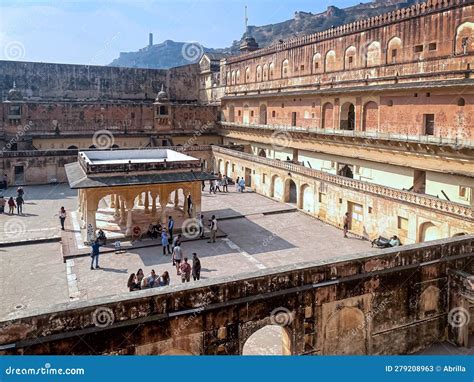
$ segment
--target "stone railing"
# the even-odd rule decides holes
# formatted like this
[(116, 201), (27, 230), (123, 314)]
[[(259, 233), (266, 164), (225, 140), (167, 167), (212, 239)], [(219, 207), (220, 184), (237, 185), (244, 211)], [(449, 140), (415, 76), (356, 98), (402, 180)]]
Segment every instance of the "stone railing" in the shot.
[(346, 188), (400, 201), (455, 215), (464, 219), (472, 220), (474, 215), (473, 210), (468, 206), (412, 192), (395, 189), (388, 187), (335, 175), (291, 163), (260, 157), (250, 154), (235, 151), (231, 149), (213, 146), (213, 151), (218, 153), (264, 165), (303, 175), (340, 186)]
[(282, 125), (247, 124), (234, 122), (220, 122), (221, 126), (226, 127), (235, 127), (259, 129), (274, 131), (280, 131), (312, 134), (330, 136), (339, 136), (383, 140), (391, 140), (436, 145), (447, 145), (462, 148), (474, 148), (474, 141), (460, 137), (450, 137), (419, 135), (414, 135), (386, 132), (346, 130), (336, 129), (323, 129), (311, 127), (306, 127)]
[(31, 157), (54, 156), (77, 156), (79, 150), (75, 149), (65, 149), (57, 150), (51, 149), (53, 150), (35, 150), (13, 151), (0, 151), (0, 158), (8, 158), (27, 157)]
[(396, 10), (366, 19), (356, 21), (309, 35), (292, 38), (277, 44), (273, 44), (265, 48), (260, 49), (256, 51), (244, 54), (227, 59), (227, 63), (232, 63), (264, 55), (269, 54), (304, 45), (317, 42), (328, 39), (340, 37), (344, 35), (364, 31), (369, 29), (386, 25), (396, 22), (434, 12), (438, 12), (444, 10), (461, 5), (471, 3), (471, 0), (429, 0), (423, 3), (415, 4), (409, 7)]

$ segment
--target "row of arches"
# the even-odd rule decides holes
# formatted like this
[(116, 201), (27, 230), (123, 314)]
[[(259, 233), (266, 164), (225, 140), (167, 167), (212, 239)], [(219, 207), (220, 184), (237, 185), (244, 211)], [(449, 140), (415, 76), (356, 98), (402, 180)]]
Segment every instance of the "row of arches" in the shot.
[[(291, 65), (288, 58), (283, 58), (278, 66), (280, 79), (306, 74), (318, 74), (326, 72), (374, 67), (389, 64), (396, 64), (419, 59), (421, 54), (425, 51), (432, 53), (438, 51), (437, 42), (423, 43), (412, 46), (405, 46), (400, 36), (392, 36), (384, 45), (381, 41), (374, 40), (359, 46), (352, 44), (344, 49), (340, 58), (335, 49), (331, 48), (323, 52), (317, 51), (312, 55), (310, 63), (296, 62)], [(260, 82), (274, 79), (275, 71), (275, 65), (273, 61), (268, 63), (256, 65), (253, 76), (250, 66), (245, 67), (245, 75), (241, 83), (240, 69), (227, 71), (227, 85), (246, 84), (252, 82)], [(474, 51), (474, 22), (465, 22), (457, 27), (453, 41), (453, 55), (465, 54)], [(302, 56), (294, 53), (294, 57)], [(408, 48), (412, 49), (411, 54)], [(342, 62), (342, 66), (338, 62)]]
[[(321, 108), (321, 123), (319, 127), (325, 129), (332, 129), (339, 128), (342, 130), (356, 130), (356, 108), (353, 102), (345, 102), (340, 107), (339, 120), (336, 126), (336, 119), (337, 121), (336, 106), (331, 102), (325, 102)], [(362, 107), (361, 127), (362, 131), (374, 131), (378, 129), (379, 121), (379, 105), (374, 101), (367, 101)], [(258, 115), (256, 123), (266, 125), (268, 121), (267, 104), (260, 104), (258, 108)], [(248, 104), (244, 104), (242, 110), (242, 123), (247, 124), (251, 123), (252, 112)], [(236, 122), (235, 107), (233, 104), (227, 106), (228, 114), (228, 122)], [(292, 118), (291, 124), (296, 126), (296, 118)], [(275, 112), (272, 112), (273, 119)]]

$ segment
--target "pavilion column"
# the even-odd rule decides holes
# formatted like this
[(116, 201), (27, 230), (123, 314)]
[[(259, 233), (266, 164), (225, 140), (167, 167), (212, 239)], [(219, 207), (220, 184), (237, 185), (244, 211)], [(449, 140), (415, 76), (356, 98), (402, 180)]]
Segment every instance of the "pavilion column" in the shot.
[(201, 201), (202, 193), (201, 184), (197, 183), (195, 183), (193, 187), (194, 192), (193, 192), (192, 196), (193, 202), (193, 216), (198, 218), (201, 214)]
[(138, 196), (138, 201), (137, 205), (139, 206), (143, 206), (143, 201), (142, 194), (141, 192)]
[(148, 214), (150, 213), (149, 206), (149, 192), (147, 191), (145, 192), (144, 205), (144, 211), (147, 215)]
[(115, 208), (116, 202), (116, 194), (112, 194), (110, 197), (111, 201), (110, 206), (110, 208)]
[(121, 197), (120, 200), (120, 224), (125, 224), (126, 220), (125, 207), (125, 201), (124, 197)]
[(132, 233), (133, 218), (132, 213), (133, 208), (134, 204), (134, 200), (133, 198), (131, 199), (127, 199), (126, 202), (127, 215), (126, 226), (126, 235), (131, 235)]
[(120, 215), (121, 204), (120, 199), (118, 195), (115, 195), (115, 210), (114, 215), (115, 217), (119, 217)]
[(362, 98), (360, 97), (356, 97), (355, 112), (355, 125), (354, 130), (358, 131), (362, 131), (363, 130), (362, 119)]
[(167, 194), (167, 192), (163, 190), (160, 190), (160, 199), (161, 211), (160, 218), (161, 224), (166, 226), (166, 222), (167, 205), (170, 195), (171, 194)]
[(87, 201), (86, 219), (86, 223), (87, 241), (95, 240), (96, 236), (96, 220), (97, 204), (95, 204), (91, 201)]
[(177, 208), (178, 208), (179, 204), (179, 191), (177, 188), (174, 192), (174, 207)]
[(156, 202), (157, 194), (154, 192), (149, 193), (151, 194), (152, 203), (151, 212), (152, 216), (155, 216), (156, 214), (157, 209), (156, 206)]

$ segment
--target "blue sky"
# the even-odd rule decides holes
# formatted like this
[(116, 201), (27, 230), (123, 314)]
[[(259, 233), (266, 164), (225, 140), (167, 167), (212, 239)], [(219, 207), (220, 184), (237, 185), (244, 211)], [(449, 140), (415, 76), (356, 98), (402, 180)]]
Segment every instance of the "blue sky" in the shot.
[(293, 17), (295, 11), (305, 11), (316, 13), (326, 10), (328, 5), (335, 5), (341, 8), (354, 5), (361, 1), (351, 0), (246, 0), (172, 0), (53, 0), (0, 0), (0, 59), (16, 59), (31, 61), (89, 64), (101, 65), (109, 63), (118, 56), (120, 51), (135, 51), (147, 45), (149, 32), (153, 32), (155, 44), (167, 39), (178, 41), (197, 41), (208, 47), (228, 47), (234, 39), (239, 39), (243, 32), (244, 5), (248, 6), (250, 25), (263, 25), (283, 21)]

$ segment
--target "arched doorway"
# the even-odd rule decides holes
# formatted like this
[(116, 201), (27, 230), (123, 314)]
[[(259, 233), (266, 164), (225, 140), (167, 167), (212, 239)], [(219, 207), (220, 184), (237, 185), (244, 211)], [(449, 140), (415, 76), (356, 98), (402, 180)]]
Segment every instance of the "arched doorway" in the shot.
[(285, 202), (292, 204), (296, 204), (297, 202), (297, 187), (295, 183), (292, 179), (288, 179), (285, 186)]
[(367, 354), (367, 335), (366, 333), (367, 327), (364, 314), (360, 309), (353, 307), (344, 307), (334, 312), (327, 320), (324, 325), (324, 336), (323, 355)]
[(245, 342), (242, 351), (242, 355), (291, 355), (291, 344), (290, 337), (287, 331), (284, 327), (277, 325), (267, 325), (252, 334)]
[(354, 104), (347, 102), (342, 105), (341, 109), (340, 124), (340, 129), (343, 130), (354, 130), (355, 128), (355, 108)]
[(273, 197), (279, 200), (282, 200), (283, 196), (283, 183), (281, 178), (277, 175), (273, 175), (271, 182), (271, 186), (270, 197)]
[(249, 105), (247, 104), (246, 103), (243, 107), (243, 123), (245, 124), (249, 124), (250, 120), (250, 116)]
[(377, 131), (378, 129), (378, 104), (375, 102), (371, 101), (367, 103), (366, 103), (364, 107), (363, 115), (362, 128), (363, 131)]
[(229, 105), (229, 110), (228, 114), (229, 118), (229, 122), (234, 122), (235, 120), (235, 110), (234, 105)]
[(261, 104), (263, 105), (260, 105), (259, 116), (259, 124), (266, 125), (267, 123), (267, 108), (265, 104)]
[(339, 166), (338, 175), (341, 176), (349, 178), (353, 178), (354, 177), (352, 168), (353, 167), (346, 164), (340, 164)]
[(259, 158), (260, 157), (262, 157), (266, 158), (266, 151), (262, 148), (261, 148), (258, 153)]
[(431, 222), (426, 222), (420, 225), (419, 234), (419, 240), (420, 242), (424, 242), (441, 239), (442, 237), (438, 227), (433, 223)]
[(332, 103), (328, 102), (323, 105), (322, 110), (322, 128), (325, 129), (331, 129), (334, 127), (333, 120), (333, 107)]
[(224, 163), (226, 164), (225, 165), (224, 174), (229, 177), (231, 176), (229, 169), (230, 165), (228, 161)]
[(312, 213), (314, 210), (314, 196), (312, 195), (312, 191), (311, 187), (307, 184), (303, 184), (300, 188), (300, 199), (299, 203), (298, 208), (305, 210), (304, 211)]

